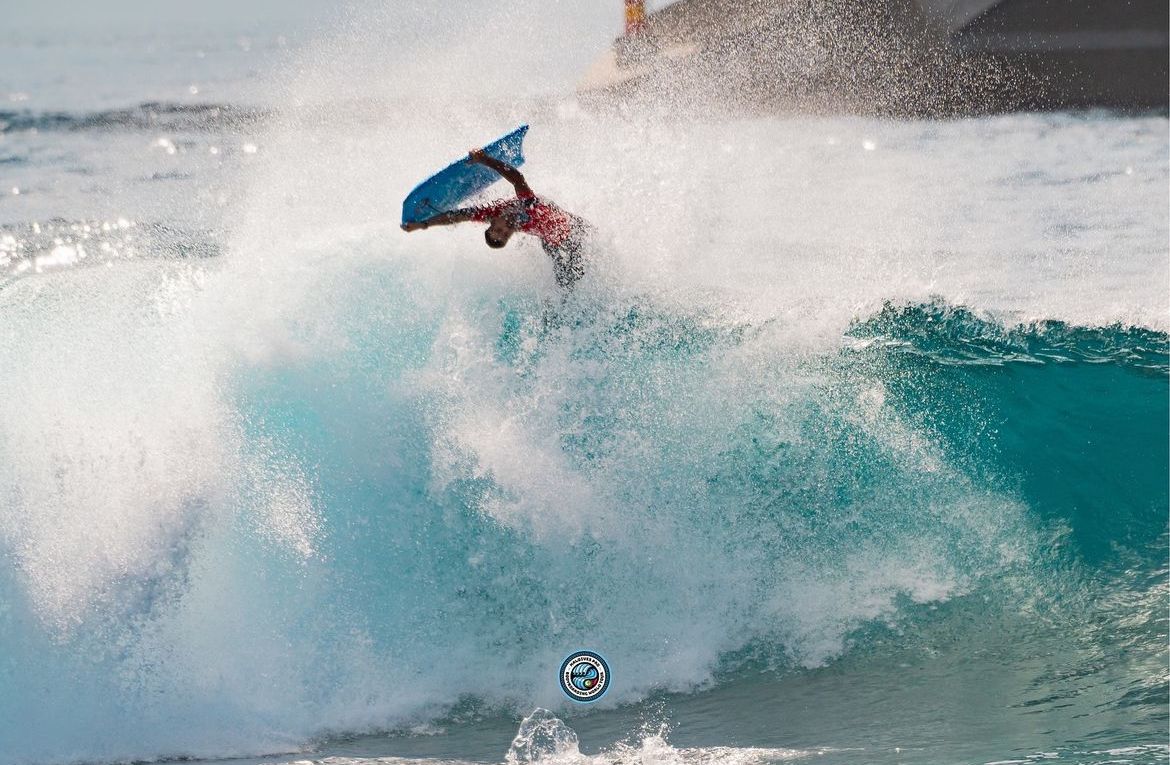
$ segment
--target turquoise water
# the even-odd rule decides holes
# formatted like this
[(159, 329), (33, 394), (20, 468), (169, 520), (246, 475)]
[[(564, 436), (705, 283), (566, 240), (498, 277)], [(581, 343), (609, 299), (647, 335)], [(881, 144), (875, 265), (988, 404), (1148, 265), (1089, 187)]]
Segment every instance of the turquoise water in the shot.
[[(932, 123), (793, 116), (678, 120), (585, 112), (563, 82), (510, 102), (496, 62), (459, 52), (463, 17), (421, 43), (408, 33), (425, 9), (408, 9), (391, 28), (378, 8), (357, 12), (341, 39), (323, 31), (299, 49), (276, 30), (176, 32), (178, 43), (119, 59), (116, 88), (91, 92), (60, 76), (116, 49), (61, 39), (52, 65), (30, 45), (0, 54), (42, 63), (0, 88), (25, 94), (0, 113), (0, 169), (20, 191), (0, 198), (0, 764), (244, 758), (260, 761), (745, 765), (807, 759), (825, 763), (1166, 763), (1169, 353), (1166, 115), (1022, 114)], [(581, 289), (562, 299), (537, 246), (486, 252), (476, 230), (403, 234), (396, 227), (398, 200), (426, 168), (522, 119), (531, 120), (530, 180), (605, 232)], [(605, 654), (614, 684), (595, 707), (572, 706), (555, 684), (561, 659), (578, 648)], [(453, 50), (447, 74), (409, 68), (422, 44)], [(550, 18), (589, 40), (584, 10), (557, 7)], [(477, 100), (447, 78), (472, 71), (479, 75)], [(266, 67), (281, 85), (258, 89), (252, 73)], [(507, 23), (502, 40), (526, 34), (525, 24)], [(517, 55), (536, 64), (548, 46)]]

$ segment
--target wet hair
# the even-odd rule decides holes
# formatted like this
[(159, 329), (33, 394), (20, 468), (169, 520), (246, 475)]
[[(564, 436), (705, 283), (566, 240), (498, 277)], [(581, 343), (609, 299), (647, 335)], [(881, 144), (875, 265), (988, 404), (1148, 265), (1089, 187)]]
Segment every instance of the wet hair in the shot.
[(485, 240), (488, 246), (495, 249), (503, 248), (506, 244), (506, 240), (494, 238), (490, 229), (485, 231)]

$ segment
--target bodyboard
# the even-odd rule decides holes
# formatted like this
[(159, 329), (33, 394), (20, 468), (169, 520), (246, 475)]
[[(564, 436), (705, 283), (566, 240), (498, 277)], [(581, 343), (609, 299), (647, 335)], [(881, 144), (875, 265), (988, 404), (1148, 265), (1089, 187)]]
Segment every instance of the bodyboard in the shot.
[[(420, 222), (434, 215), (455, 209), (468, 198), (484, 190), (500, 179), (500, 175), (493, 170), (482, 165), (470, 163), (465, 157), (451, 164), (422, 182), (412, 190), (403, 202), (402, 223)], [(529, 125), (522, 125), (517, 129), (484, 147), (485, 153), (514, 167), (523, 165), (522, 145)]]

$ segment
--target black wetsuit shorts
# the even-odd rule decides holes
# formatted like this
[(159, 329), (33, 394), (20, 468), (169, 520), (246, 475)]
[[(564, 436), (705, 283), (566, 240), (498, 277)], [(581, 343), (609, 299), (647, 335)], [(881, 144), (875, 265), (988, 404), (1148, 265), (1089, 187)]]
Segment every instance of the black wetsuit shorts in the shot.
[(542, 239), (542, 247), (553, 263), (554, 275), (557, 285), (562, 288), (571, 288), (584, 274), (588, 246), (593, 236), (593, 227), (582, 219), (574, 217), (571, 234), (558, 245), (552, 245)]

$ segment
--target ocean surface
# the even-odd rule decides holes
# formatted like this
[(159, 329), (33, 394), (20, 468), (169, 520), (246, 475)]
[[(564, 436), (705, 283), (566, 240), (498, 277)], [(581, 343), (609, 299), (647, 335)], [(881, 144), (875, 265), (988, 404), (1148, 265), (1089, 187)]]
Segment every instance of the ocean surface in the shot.
[[(1170, 135), (1166, 114), (1016, 114), (935, 122), (715, 114), (691, 103), (655, 111), (586, 109), (573, 94), (573, 77), (610, 36), (614, 12), (524, 0), (505, 14), (489, 3), (357, 6), (316, 23), (177, 23), (145, 29), (57, 20), (0, 32), (0, 764), (246, 759), (246, 763), (633, 765), (1166, 763), (1167, 751)], [(547, 259), (532, 241), (488, 251), (476, 226), (405, 234), (397, 228), (401, 199), (422, 176), (523, 122), (530, 122), (527, 174), (532, 185), (602, 231), (588, 276), (569, 298), (558, 296)], [(599, 703), (573, 706), (556, 685), (560, 660), (579, 648), (605, 655), (613, 684)]]

